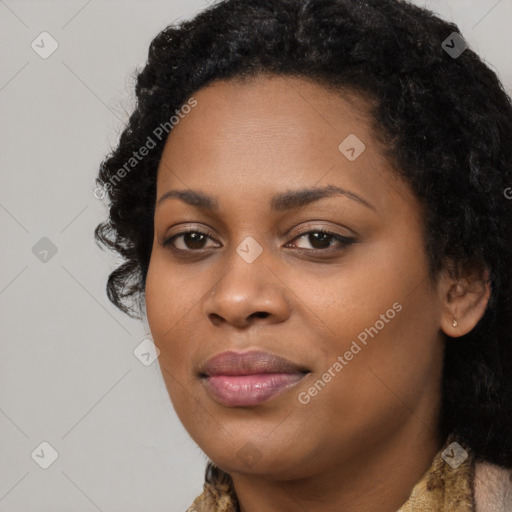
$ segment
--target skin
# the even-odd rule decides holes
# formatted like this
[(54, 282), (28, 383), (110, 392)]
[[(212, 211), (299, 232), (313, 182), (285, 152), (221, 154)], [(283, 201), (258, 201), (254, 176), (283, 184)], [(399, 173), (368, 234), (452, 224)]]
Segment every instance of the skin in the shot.
[[(406, 184), (399, 179), (372, 132), (367, 101), (346, 92), (340, 94), (300, 78), (263, 75), (245, 82), (217, 81), (193, 94), (199, 104), (170, 132), (158, 170), (157, 199), (170, 190), (198, 190), (217, 199), (219, 211), (209, 211), (172, 198), (157, 205), (154, 218), (155, 236), (146, 284), (147, 319), (156, 345), (161, 351), (159, 362), (172, 403), (186, 430), (208, 457), (232, 476), (242, 512), (306, 510), (312, 512), (329, 510), (394, 512), (407, 500), (413, 487), (429, 467), (442, 442), (437, 430), (444, 334), (457, 337), (471, 330), (484, 313), (490, 290), (472, 274), (458, 284), (444, 272), (435, 283), (429, 280), (423, 242), (421, 206)], [(254, 407), (227, 407), (213, 400), (198, 377), (198, 369), (208, 358), (230, 349), (238, 350), (259, 349), (282, 356), (311, 370), (297, 385)], [(403, 306), (351, 360), (306, 405), (298, 400), (349, 348), (360, 332), (374, 325), (396, 302)], [(294, 189), (335, 185), (361, 196), (371, 207), (341, 194), (323, 198), (294, 211), (272, 211), (269, 206), (272, 195)], [(337, 147), (349, 134), (355, 134), (367, 148), (352, 162)], [(331, 237), (320, 243), (313, 235), (300, 235), (298, 227), (313, 231), (322, 228), (356, 240), (345, 247)], [(248, 236), (260, 244), (262, 253), (250, 264), (235, 251)], [(213, 237), (195, 240), (182, 236), (173, 240), (181, 255), (164, 246), (164, 239), (188, 231), (210, 231)], [(252, 452), (252, 462), (243, 456)]]

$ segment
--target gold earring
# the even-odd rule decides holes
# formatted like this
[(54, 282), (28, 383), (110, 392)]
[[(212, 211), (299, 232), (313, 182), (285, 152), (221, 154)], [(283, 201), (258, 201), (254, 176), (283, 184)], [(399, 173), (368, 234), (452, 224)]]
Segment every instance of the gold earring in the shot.
[(453, 327), (456, 327), (458, 323), (456, 319), (454, 319), (452, 323)]

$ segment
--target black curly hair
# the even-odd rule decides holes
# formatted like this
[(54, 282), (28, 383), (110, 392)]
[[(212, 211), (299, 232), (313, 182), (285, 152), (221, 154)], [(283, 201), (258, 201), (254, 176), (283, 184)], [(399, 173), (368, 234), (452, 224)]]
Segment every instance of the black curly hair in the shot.
[[(146, 65), (137, 75), (136, 89), (137, 105), (116, 147), (101, 164), (96, 184), (109, 198), (109, 219), (95, 227), (95, 240), (120, 254), (125, 261), (108, 276), (107, 298), (129, 316), (141, 319), (143, 314), (145, 282), (151, 254), (157, 169), (173, 115), (179, 121), (181, 108), (193, 93), (212, 81), (222, 79), (243, 80), (263, 73), (299, 77), (338, 91), (349, 91), (368, 99), (375, 136), (388, 147), (387, 156), (399, 175), (408, 183), (424, 208), (425, 249), (433, 282), (443, 269), (460, 278), (466, 270), (489, 271), (491, 295), (485, 314), (472, 331), (459, 338), (446, 338), (439, 431), (445, 438), (453, 431), (474, 451), (475, 458), (512, 468), (512, 236), (512, 203), (506, 192), (512, 184), (512, 103), (495, 73), (468, 46), (458, 57), (445, 50), (442, 42), (460, 32), (455, 24), (442, 20), (429, 10), (399, 0), (224, 0), (208, 7), (191, 20), (167, 27), (152, 40)], [(153, 143), (145, 158), (130, 160), (141, 147), (148, 145), (149, 136)]]

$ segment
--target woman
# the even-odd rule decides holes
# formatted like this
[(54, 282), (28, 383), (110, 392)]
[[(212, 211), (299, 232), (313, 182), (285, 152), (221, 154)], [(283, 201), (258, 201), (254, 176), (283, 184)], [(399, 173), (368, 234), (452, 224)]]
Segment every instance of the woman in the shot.
[(132, 317), (146, 314), (170, 398), (183, 425), (209, 459), (203, 491), (188, 510), (213, 512), (306, 510), (381, 511), (512, 511), (512, 372), (511, 341), (512, 105), (496, 76), (467, 45), (455, 26), (425, 10), (398, 0), (225, 0), (210, 7), (190, 21), (164, 29), (151, 43), (148, 61), (136, 80), (137, 106), (115, 150), (103, 161), (97, 183), (110, 197), (110, 218), (96, 228), (96, 239), (119, 253), (126, 261), (108, 277), (107, 292), (111, 301)]

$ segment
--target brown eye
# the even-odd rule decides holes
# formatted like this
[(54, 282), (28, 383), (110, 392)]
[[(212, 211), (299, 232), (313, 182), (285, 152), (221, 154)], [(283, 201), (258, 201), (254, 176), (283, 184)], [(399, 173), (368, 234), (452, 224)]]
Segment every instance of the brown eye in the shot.
[[(193, 231), (188, 231), (176, 234), (164, 241), (163, 245), (166, 247), (170, 246), (175, 249), (185, 251), (190, 250), (192, 251), (205, 249), (204, 245), (209, 238), (211, 238), (211, 233), (206, 233), (199, 231), (195, 230)], [(182, 241), (182, 247), (176, 247), (175, 241), (181, 239)]]
[[(347, 246), (355, 242), (355, 240), (336, 233), (320, 229), (314, 230), (304, 231), (297, 236), (294, 240), (305, 240), (311, 247), (301, 247), (294, 244), (288, 243), (286, 247), (295, 246), (302, 250), (315, 252), (315, 251), (327, 253), (327, 252), (343, 250)], [(213, 240), (213, 233), (194, 230), (189, 230), (174, 235), (163, 242), (163, 246), (182, 253), (191, 252), (198, 252), (209, 249), (206, 245), (208, 239)], [(218, 247), (218, 245), (214, 245), (211, 247)]]
[(331, 243), (335, 236), (325, 233), (321, 232), (315, 232), (307, 235), (307, 239), (310, 244), (312, 244), (314, 249), (324, 249), (330, 247)]
[(332, 241), (337, 242), (341, 249), (353, 243), (353, 239), (345, 237), (339, 234), (320, 229), (312, 230), (301, 233), (295, 240), (305, 239), (312, 247), (311, 249), (304, 247), (298, 247), (302, 249), (324, 251), (332, 248), (333, 246)]

